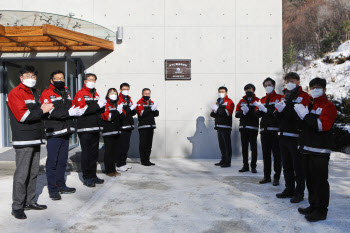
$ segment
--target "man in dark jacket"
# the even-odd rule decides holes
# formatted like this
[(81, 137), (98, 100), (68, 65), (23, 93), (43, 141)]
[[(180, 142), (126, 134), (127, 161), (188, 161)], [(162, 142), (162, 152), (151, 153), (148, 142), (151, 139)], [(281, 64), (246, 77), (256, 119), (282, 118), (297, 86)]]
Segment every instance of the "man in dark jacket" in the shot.
[(25, 66), (20, 69), (20, 78), (21, 82), (18, 86), (11, 90), (8, 96), (8, 105), (9, 109), (12, 134), (12, 143), (16, 153), (16, 169), (13, 180), (13, 194), (12, 215), (18, 219), (26, 219), (26, 215), (23, 211), (28, 209), (40, 210), (48, 208), (44, 205), (40, 205), (35, 202), (36, 186), (37, 176), (39, 171), (40, 149), (40, 145), (42, 142), (42, 125), (41, 120), (44, 114), (47, 113), (53, 109), (53, 104), (49, 103), (45, 103), (41, 104), (38, 91), (32, 87), (36, 86), (37, 70), (32, 66)]
[(216, 104), (211, 106), (212, 111), (210, 115), (212, 117), (215, 119), (215, 128), (217, 131), (218, 138), (221, 154), (221, 158), (220, 162), (215, 164), (215, 166), (220, 166), (223, 168), (231, 166), (232, 150), (231, 142), (232, 120), (232, 116), (234, 109), (234, 104), (232, 100), (228, 98), (227, 93), (228, 91), (226, 87), (223, 86), (218, 88), (218, 94), (219, 98), (217, 100)]
[(61, 198), (60, 194), (71, 193), (75, 193), (75, 188), (66, 187), (65, 174), (69, 148), (69, 138), (75, 131), (75, 126), (74, 128), (72, 117), (80, 116), (84, 111), (78, 107), (72, 106), (72, 100), (70, 95), (69, 95), (65, 86), (65, 79), (63, 71), (58, 70), (51, 73), (50, 87), (43, 91), (40, 99), (42, 103), (53, 103), (54, 108), (45, 119), (45, 128), (47, 140), (47, 150), (46, 173), (48, 185), (49, 195), (52, 200), (60, 200)]
[(116, 153), (118, 153), (117, 167), (117, 171), (121, 171), (124, 172), (132, 168), (131, 166), (126, 164), (129, 149), (132, 130), (134, 129), (134, 123), (133, 116), (136, 115), (136, 111), (137, 103), (133, 104), (130, 96), (129, 95), (130, 85), (127, 83), (122, 83), (120, 86), (120, 91), (118, 105), (123, 104), (123, 112), (126, 117), (122, 119), (121, 126), (121, 134), (117, 142), (117, 147), (118, 149)]
[(154, 129), (156, 128), (155, 117), (159, 117), (159, 111), (157, 110), (158, 104), (154, 102), (150, 99), (151, 94), (151, 90), (148, 88), (144, 88), (142, 91), (142, 97), (137, 103), (136, 109), (138, 116), (138, 121), (139, 141), (140, 139), (139, 146), (139, 150), (141, 162), (142, 165), (147, 166), (156, 165), (150, 161), (150, 156), (152, 148)]
[(311, 222), (314, 222), (326, 219), (328, 210), (330, 191), (328, 180), (328, 167), (331, 150), (332, 127), (337, 116), (337, 110), (333, 103), (329, 101), (326, 95), (326, 79), (315, 78), (309, 82), (310, 94), (314, 100), (306, 107), (301, 104), (296, 104), (294, 107), (295, 111), (303, 122), (303, 126), (300, 139), (300, 148), (303, 159), (303, 165), (305, 173), (306, 183), (309, 195), (308, 199), (310, 206), (306, 208), (299, 208), (298, 211), (302, 214), (304, 214), (306, 219)]
[(273, 183), (274, 186), (278, 186), (280, 177), (282, 164), (281, 163), (279, 144), (278, 139), (279, 123), (274, 114), (275, 108), (275, 104), (279, 103), (282, 99), (282, 95), (275, 93), (275, 80), (270, 78), (266, 78), (263, 83), (263, 85), (266, 91), (266, 94), (257, 105), (258, 109), (256, 112), (256, 116), (261, 117), (260, 126), (261, 142), (263, 155), (264, 169), (264, 178), (258, 183), (262, 184), (271, 182), (271, 152), (273, 153), (274, 161), (274, 171), (275, 171)]
[(276, 194), (277, 198), (291, 198), (290, 203), (298, 203), (303, 200), (305, 187), (305, 179), (302, 164), (302, 160), (298, 148), (298, 142), (300, 130), (300, 124), (301, 122), (297, 114), (294, 109), (294, 104), (301, 104), (307, 107), (310, 102), (310, 96), (299, 87), (300, 82), (300, 78), (298, 74), (293, 72), (291, 72), (285, 75), (286, 89), (283, 90), (284, 94), (282, 101), (275, 105), (276, 108), (275, 115), (280, 121), (280, 133), (279, 142), (285, 182), (286, 187), (282, 193)]
[(84, 76), (84, 85), (82, 89), (77, 92), (74, 98), (74, 106), (84, 109), (84, 113), (78, 119), (77, 126), (77, 130), (82, 150), (81, 159), (81, 165), (83, 174), (84, 184), (88, 187), (94, 187), (98, 184), (104, 183), (104, 179), (99, 179), (96, 174), (97, 166), (97, 161), (99, 153), (99, 144), (100, 132), (103, 128), (102, 123), (101, 112), (103, 112), (106, 104), (106, 100), (103, 97), (102, 100), (96, 91), (95, 86), (97, 78), (96, 74), (89, 73)]
[(247, 84), (244, 88), (246, 95), (241, 99), (236, 108), (236, 112), (235, 116), (240, 119), (239, 129), (241, 136), (241, 141), (243, 161), (243, 167), (238, 172), (245, 172), (249, 171), (248, 153), (248, 149), (249, 145), (252, 153), (251, 165), (250, 163), (252, 173), (257, 173), (256, 166), (257, 168), (257, 139), (259, 127), (259, 119), (256, 113), (256, 109), (257, 103), (260, 99), (255, 96), (255, 86), (252, 84)]

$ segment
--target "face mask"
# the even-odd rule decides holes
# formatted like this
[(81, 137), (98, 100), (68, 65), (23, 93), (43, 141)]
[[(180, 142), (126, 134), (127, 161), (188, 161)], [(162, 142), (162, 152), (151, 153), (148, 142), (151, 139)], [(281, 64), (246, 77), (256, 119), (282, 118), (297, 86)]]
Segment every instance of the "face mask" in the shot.
[(143, 99), (147, 101), (150, 99), (150, 96), (143, 96)]
[(36, 80), (30, 78), (28, 79), (24, 79), (22, 83), (26, 86), (30, 88), (34, 87), (36, 84)]
[(115, 101), (117, 99), (117, 95), (113, 94), (112, 94), (108, 97), (113, 101)]
[(267, 94), (271, 94), (269, 93), (273, 92), (274, 88), (273, 86), (267, 86), (265, 89)]
[(95, 82), (87, 82), (86, 85), (89, 89), (91, 89), (95, 88)]
[(219, 98), (225, 98), (226, 94), (224, 93), (218, 93)]
[(250, 91), (247, 91), (246, 94), (247, 97), (252, 97), (254, 93)]
[(124, 90), (123, 92), (122, 90), (122, 94), (125, 96), (128, 96), (129, 92), (128, 90)]
[(323, 89), (319, 88), (315, 88), (315, 89), (310, 90), (310, 94), (313, 98), (317, 98), (323, 95)]
[(53, 84), (55, 88), (59, 89), (63, 89), (65, 85), (65, 82), (61, 81), (53, 81)]
[(291, 91), (292, 90), (296, 88), (296, 84), (294, 83), (288, 82), (286, 85), (287, 90)]

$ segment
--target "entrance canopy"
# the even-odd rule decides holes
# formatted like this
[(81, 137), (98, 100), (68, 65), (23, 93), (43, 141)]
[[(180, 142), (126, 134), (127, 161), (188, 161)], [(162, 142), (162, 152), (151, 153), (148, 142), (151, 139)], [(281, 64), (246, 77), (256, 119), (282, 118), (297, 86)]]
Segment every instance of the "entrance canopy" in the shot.
[(114, 51), (114, 42), (110, 40), (115, 38), (115, 32), (98, 25), (82, 20), (73, 18), (70, 16), (65, 16), (39, 12), (11, 11), (0, 11), (0, 52), (8, 53), (9, 52), (50, 52), (73, 51)]

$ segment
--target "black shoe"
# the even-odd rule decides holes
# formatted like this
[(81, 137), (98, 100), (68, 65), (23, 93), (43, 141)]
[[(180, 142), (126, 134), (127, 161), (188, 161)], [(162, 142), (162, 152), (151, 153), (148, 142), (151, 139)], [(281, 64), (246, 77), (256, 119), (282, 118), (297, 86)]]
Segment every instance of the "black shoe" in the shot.
[(149, 161), (148, 160), (148, 164), (150, 164), (152, 166), (156, 165), (156, 164)]
[(19, 219), (26, 219), (27, 217), (25, 213), (24, 214), (24, 209), (21, 209), (17, 210), (12, 210), (11, 214), (16, 218)]
[(24, 210), (43, 210), (47, 209), (47, 206), (45, 205), (40, 205), (37, 203), (36, 203), (29, 205), (25, 205), (24, 208)]
[(66, 186), (64, 187), (58, 187), (58, 190), (60, 194), (68, 194), (75, 193), (76, 191), (76, 189), (74, 188), (70, 188)]
[(250, 169), (246, 167), (242, 167), (239, 171), (240, 172), (248, 172), (249, 170)]
[(293, 203), (299, 203), (304, 200), (304, 199), (303, 195), (302, 195), (298, 193), (297, 193), (291, 198), (290, 202)]
[(84, 180), (83, 184), (88, 187), (95, 187), (96, 185), (95, 181), (92, 179), (88, 179)]
[(327, 216), (327, 214), (323, 214), (318, 211), (313, 211), (312, 214), (308, 215), (305, 216), (306, 220), (310, 222), (315, 222), (319, 221), (326, 220)]
[(224, 168), (231, 167), (231, 164), (229, 163), (225, 163), (223, 164), (219, 167)]
[(49, 197), (53, 200), (61, 200), (61, 195), (58, 193), (53, 193), (51, 194), (50, 192)]
[(274, 178), (273, 185), (274, 186), (279, 186), (280, 182), (279, 184), (279, 180), (275, 179)]
[(224, 164), (226, 162), (223, 161), (221, 161), (218, 163), (213, 164), (216, 166), (220, 166)]
[(310, 207), (312, 206), (310, 206), (306, 208), (298, 208), (298, 212), (301, 214), (306, 215), (310, 215), (313, 211), (314, 210)]
[(150, 166), (152, 165), (147, 162), (141, 162), (141, 165), (146, 166)]
[(97, 177), (91, 179), (96, 183), (94, 184), (103, 184), (104, 182), (104, 180)]
[(264, 178), (260, 181), (258, 182), (261, 184), (270, 183), (271, 182), (271, 178)]
[(292, 198), (294, 196), (294, 192), (288, 192), (286, 189), (281, 193), (276, 194), (276, 197), (279, 198)]
[(253, 173), (257, 173), (257, 172), (256, 168), (252, 168), (251, 171)]

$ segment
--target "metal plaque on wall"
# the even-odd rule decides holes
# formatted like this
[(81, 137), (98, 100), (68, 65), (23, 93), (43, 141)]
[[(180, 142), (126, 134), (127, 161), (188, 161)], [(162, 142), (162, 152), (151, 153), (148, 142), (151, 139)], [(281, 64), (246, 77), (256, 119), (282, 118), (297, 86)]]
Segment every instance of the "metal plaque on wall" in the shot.
[(191, 80), (191, 60), (189, 59), (169, 59), (165, 60), (165, 80)]

